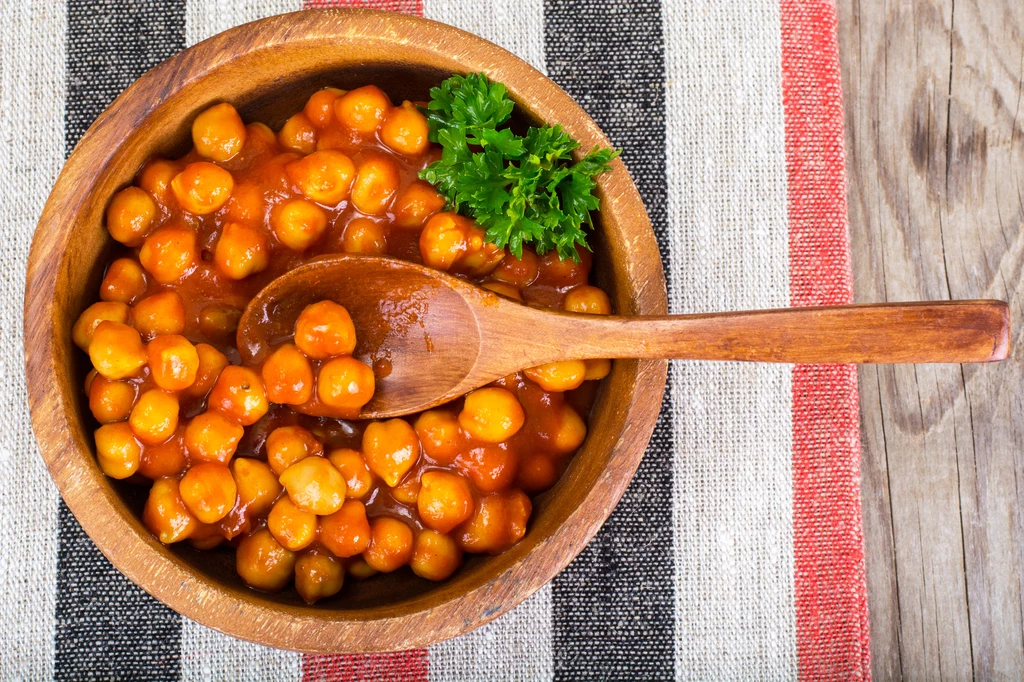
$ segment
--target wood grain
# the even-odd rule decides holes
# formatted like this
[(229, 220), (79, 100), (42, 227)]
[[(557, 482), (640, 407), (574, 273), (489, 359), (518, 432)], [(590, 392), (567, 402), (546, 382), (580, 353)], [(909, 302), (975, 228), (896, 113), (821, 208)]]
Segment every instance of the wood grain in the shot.
[[(385, 358), (388, 372), (378, 372), (374, 395), (358, 414), (361, 419), (387, 419), (428, 410), (520, 370), (559, 361), (610, 358), (634, 358), (799, 363), (921, 363), (990, 362), (1004, 359), (1008, 353), (1009, 317), (1007, 304), (999, 301), (972, 301), (815, 307), (667, 316), (590, 315), (538, 308), (496, 294), (450, 274), (391, 257), (341, 254), (321, 256), (274, 279), (248, 303), (237, 330), (238, 347), (246, 363), (257, 364), (269, 354), (273, 344), (292, 336), (296, 321), (307, 306), (328, 299), (348, 309), (360, 340), (354, 355), (373, 367)], [(334, 412), (315, 397), (293, 409), (316, 416), (353, 417)]]
[(1018, 0), (843, 0), (838, 3), (846, 114), (850, 217), (856, 297), (860, 301), (992, 297), (1010, 301), (1015, 327), (1011, 360), (995, 366), (864, 367), (860, 371), (863, 448), (863, 497), (874, 679), (1019, 679), (1024, 673), (1024, 479), (1024, 350), (1019, 342), (1024, 301), (1024, 5)]
[[(448, 581), (430, 585), (404, 569), (360, 584), (360, 589), (310, 608), (294, 592), (269, 595), (245, 589), (233, 574), (230, 556), (164, 547), (142, 526), (129, 489), (101, 475), (92, 450), (91, 421), (81, 389), (85, 358), (71, 344), (70, 326), (92, 299), (112, 244), (101, 217), (111, 194), (130, 181), (149, 156), (180, 153), (186, 149), (193, 116), (216, 101), (234, 102), (244, 118), (278, 125), (320, 87), (378, 84), (395, 100), (425, 98), (430, 87), (454, 72), (483, 72), (506, 85), (525, 117), (562, 125), (586, 149), (610, 144), (594, 123), (564, 92), (525, 63), (492, 44), (448, 26), (404, 15), (363, 10), (321, 10), (276, 17), (235, 28), (181, 53), (151, 71), (119, 97), (82, 138), (62, 172), (42, 214), (29, 257), (25, 305), (25, 345), (28, 388), (34, 431), (50, 472), (66, 502), (91, 538), (120, 571), (166, 604), (204, 625), (246, 639), (277, 647), (320, 652), (396, 650), (426, 645), (482, 625), (522, 601), (561, 570), (582, 550), (614, 508), (636, 470), (659, 413), (667, 371), (665, 361), (617, 361), (601, 389), (591, 417), (588, 438), (555, 488), (536, 498), (526, 538), (506, 552), (494, 557), (475, 556)], [(665, 280), (655, 239), (639, 195), (619, 160), (598, 181), (603, 239), (594, 259), (617, 309), (627, 314), (658, 315), (667, 312)]]

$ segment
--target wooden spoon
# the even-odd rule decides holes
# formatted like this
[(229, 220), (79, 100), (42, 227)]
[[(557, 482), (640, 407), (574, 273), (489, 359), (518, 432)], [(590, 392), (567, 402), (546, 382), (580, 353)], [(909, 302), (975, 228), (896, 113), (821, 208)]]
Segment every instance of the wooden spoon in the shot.
[(663, 358), (801, 363), (952, 363), (997, 361), (1006, 358), (1009, 346), (1009, 310), (1005, 302), (987, 300), (858, 305), (650, 317), (585, 315), (535, 308), (495, 294), (456, 277), (423, 266), (386, 257), (339, 255), (323, 257), (290, 271), (267, 285), (247, 306), (238, 329), (238, 348), (245, 362), (260, 363), (273, 346), (291, 338), (298, 315), (309, 304), (329, 298), (349, 309), (359, 340), (355, 355), (373, 365), (377, 378), (376, 393), (359, 418), (388, 418), (418, 412), (441, 404), (520, 369), (559, 360), (609, 358)]

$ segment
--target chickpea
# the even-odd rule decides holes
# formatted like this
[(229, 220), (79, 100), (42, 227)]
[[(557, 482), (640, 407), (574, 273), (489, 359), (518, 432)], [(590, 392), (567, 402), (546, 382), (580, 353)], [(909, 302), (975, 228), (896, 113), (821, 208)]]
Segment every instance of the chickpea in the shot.
[(425, 224), (419, 240), (420, 253), (424, 264), (437, 269), (478, 276), (486, 275), (495, 269), (505, 256), (505, 251), (486, 241), (485, 232), (476, 226), (470, 219), (452, 212), (434, 214)]
[(346, 487), (345, 479), (337, 469), (324, 457), (306, 457), (287, 468), (280, 476), (280, 482), (288, 493), (289, 498), (300, 508), (318, 515), (329, 515), (339, 510), (344, 502)]
[(521, 289), (531, 285), (537, 278), (539, 271), (539, 260), (535, 253), (527, 248), (523, 248), (521, 258), (517, 258), (511, 254), (506, 255), (491, 274), (494, 279)]
[(196, 233), (188, 227), (171, 225), (161, 228), (146, 238), (139, 253), (139, 260), (142, 265), (159, 284), (170, 284), (189, 274), (196, 266)]
[(320, 369), (317, 382), (317, 393), (320, 401), (329, 407), (340, 411), (355, 413), (371, 400), (375, 391), (374, 375), (372, 369), (357, 359), (350, 357), (337, 357), (324, 363)]
[(454, 413), (446, 409), (437, 409), (425, 412), (419, 415), (415, 423), (415, 431), (422, 445), (424, 451), (436, 464), (447, 464), (452, 462), (463, 447), (463, 440), (457, 417)]
[(233, 279), (239, 280), (265, 270), (269, 263), (269, 250), (266, 238), (260, 230), (239, 223), (231, 222), (224, 226), (214, 252), (214, 261), (220, 272)]
[(249, 182), (237, 183), (226, 205), (226, 219), (245, 224), (259, 224), (263, 222), (266, 204), (262, 190), (256, 185)]
[(286, 120), (278, 135), (278, 140), (282, 147), (301, 154), (310, 154), (316, 150), (318, 132), (303, 112), (299, 112)]
[(456, 271), (476, 277), (487, 275), (493, 271), (505, 257), (506, 252), (492, 243), (486, 241), (484, 231), (472, 225), (468, 231), (466, 252), (457, 264)]
[(471, 515), (474, 509), (474, 502), (468, 482), (460, 475), (443, 471), (425, 471), (420, 479), (421, 489), (416, 502), (420, 517), (424, 524), (441, 533), (448, 533)]
[(106, 424), (122, 421), (128, 418), (136, 397), (136, 388), (132, 383), (121, 381), (112, 381), (97, 375), (92, 381), (88, 390), (90, 411), (99, 423)]
[(284, 547), (292, 551), (298, 551), (308, 546), (316, 539), (317, 531), (317, 514), (299, 508), (286, 495), (276, 501), (267, 518), (267, 527), (279, 543)]
[(373, 477), (361, 453), (355, 450), (342, 448), (333, 450), (327, 458), (342, 475), (346, 482), (346, 497), (353, 499), (363, 499), (368, 495), (373, 485)]
[(295, 569), (295, 586), (297, 591), (306, 603), (312, 604), (319, 600), (337, 594), (343, 586), (345, 571), (343, 564), (337, 559), (325, 554), (306, 554), (298, 558)]
[(257, 421), (268, 411), (269, 407), (261, 378), (252, 369), (230, 365), (222, 370), (209, 395), (208, 401), (209, 409), (219, 411), (225, 416), (244, 426), (249, 426)]
[(227, 161), (240, 152), (245, 143), (247, 135), (246, 128), (236, 109), (231, 104), (221, 103), (208, 108), (197, 117), (192, 126), (192, 137), (196, 152), (201, 156), (219, 162)]
[(337, 512), (320, 518), (320, 541), (331, 553), (340, 558), (348, 558), (362, 553), (367, 547), (370, 541), (371, 531), (363, 503), (356, 500), (347, 500)]
[(132, 410), (129, 417), (129, 424), (139, 440), (146, 444), (156, 445), (163, 442), (173, 435), (178, 425), (179, 405), (176, 396), (158, 389), (152, 389), (142, 393)]
[(407, 186), (398, 196), (393, 207), (393, 211), (395, 218), (394, 225), (400, 228), (409, 229), (420, 228), (428, 217), (442, 210), (445, 205), (445, 200), (430, 184), (420, 180), (416, 180)]
[(566, 454), (575, 450), (583, 443), (586, 435), (586, 427), (580, 415), (568, 404), (562, 406), (559, 423), (552, 442), (552, 448), (556, 454)]
[(197, 549), (204, 551), (213, 549), (221, 545), (225, 539), (221, 532), (219, 525), (200, 523), (188, 539), (190, 545)]
[(393, 571), (408, 563), (412, 557), (413, 547), (413, 532), (403, 521), (388, 517), (379, 517), (372, 520), (370, 526), (370, 542), (362, 555), (365, 561), (375, 570), (386, 573)]
[(215, 348), (205, 343), (196, 344), (196, 349), (199, 361), (195, 380), (192, 385), (185, 389), (181, 394), (191, 398), (204, 398), (212, 388), (222, 370), (229, 364), (226, 356)]
[(182, 335), (185, 329), (185, 303), (176, 291), (164, 291), (145, 298), (138, 302), (132, 309), (132, 323), (137, 330), (148, 338), (163, 335)]
[(611, 367), (611, 360), (607, 359), (594, 359), (586, 361), (586, 367), (585, 380), (597, 380), (602, 379), (610, 373)]
[(238, 503), (248, 515), (261, 516), (270, 510), (283, 489), (274, 473), (266, 463), (255, 459), (244, 457), (239, 457), (232, 460), (229, 467), (236, 483), (238, 496)]
[(464, 406), (458, 417), (460, 426), (474, 438), (489, 443), (499, 443), (512, 437), (522, 426), (525, 420), (525, 414), (515, 395), (505, 389), (494, 387), (477, 389), (466, 396)]
[(394, 499), (403, 504), (410, 506), (416, 506), (421, 488), (421, 484), (419, 478), (414, 475), (408, 477), (395, 487), (390, 489), (390, 493)]
[(332, 125), (325, 129), (316, 131), (318, 134), (316, 144), (316, 151), (337, 150), (347, 151), (351, 149), (353, 143), (351, 131), (339, 125)]
[(138, 473), (152, 480), (168, 477), (172, 477), (176, 479), (187, 470), (189, 463), (187, 459), (181, 433), (183, 429), (179, 429), (173, 436), (164, 442), (156, 445), (148, 445), (143, 449)]
[(134, 329), (124, 324), (110, 321), (101, 321), (94, 331), (92, 340), (88, 348), (91, 362), (101, 377), (112, 380), (122, 379), (132, 376), (146, 364), (147, 356), (139, 333)]
[(611, 314), (611, 304), (608, 295), (602, 290), (596, 287), (588, 285), (582, 285), (574, 288), (567, 293), (563, 302), (563, 306), (566, 311), (590, 314), (606, 315)]
[(520, 490), (512, 490), (505, 493), (505, 503), (509, 521), (508, 532), (508, 540), (509, 546), (514, 545), (525, 535), (527, 523), (532, 510), (532, 504), (528, 496)]
[(231, 305), (221, 304), (211, 304), (204, 307), (200, 313), (198, 323), (199, 331), (209, 340), (227, 345), (233, 345), (236, 335), (238, 325), (243, 311)]
[(289, 467), (307, 457), (314, 456), (319, 457), (323, 455), (323, 446), (309, 430), (299, 426), (278, 427), (268, 435), (265, 445), (268, 463), (274, 473), (280, 475)]
[(404, 476), (415, 464), (419, 457), (419, 442), (413, 429), (406, 421), (397, 418), (386, 421), (370, 422), (364, 431), (362, 442), (362, 449), (366, 461), (371, 471), (382, 479), (390, 487), (395, 488)]
[(512, 285), (502, 282), (487, 282), (482, 285), (482, 287), (504, 297), (519, 301), (523, 301), (520, 291)]
[(84, 351), (88, 351), (94, 336), (96, 329), (100, 323), (106, 321), (124, 324), (128, 321), (128, 306), (123, 303), (113, 302), (97, 302), (88, 307), (79, 317), (72, 329), (72, 338), (76, 345)]
[(316, 242), (323, 234), (327, 227), (328, 216), (319, 206), (305, 199), (294, 199), (278, 205), (272, 210), (270, 223), (279, 241), (285, 246), (295, 251), (303, 251)]
[(138, 262), (130, 258), (121, 258), (112, 262), (106, 272), (100, 286), (100, 297), (102, 301), (111, 302), (117, 302), (130, 305), (145, 293), (146, 287), (146, 277), (143, 269)]
[(170, 544), (187, 539), (198, 527), (198, 520), (193, 516), (185, 505), (180, 494), (179, 483), (176, 478), (161, 478), (156, 480), (150, 490), (143, 512), (143, 521), (146, 526), (163, 544)]
[(474, 515), (455, 530), (455, 538), (462, 550), (467, 552), (496, 554), (510, 547), (520, 540), (525, 533), (526, 523), (532, 508), (528, 497), (520, 491), (514, 490), (506, 493), (494, 493), (482, 496), (478, 501)]
[(211, 462), (202, 462), (195, 465), (186, 472), (180, 483), (181, 498), (191, 513), (202, 523), (215, 523), (228, 514), (234, 506), (237, 494), (237, 487), (229, 469), (222, 464)]
[(207, 411), (196, 416), (189, 422), (184, 435), (185, 445), (192, 460), (228, 464), (244, 434), (244, 428), (216, 412)]
[(192, 385), (196, 378), (199, 366), (199, 358), (197, 350), (184, 336), (176, 335), (157, 336), (147, 346), (148, 363), (153, 381), (160, 388), (170, 391), (180, 391)]
[(155, 202), (147, 192), (137, 187), (128, 187), (115, 194), (106, 210), (106, 225), (109, 232), (114, 239), (128, 246), (138, 246), (149, 232), (157, 213)]
[(374, 569), (361, 557), (355, 557), (349, 564), (347, 570), (348, 574), (353, 578), (360, 581), (364, 580), (377, 574), (379, 572)]
[(139, 468), (141, 453), (141, 447), (128, 424), (124, 422), (110, 424), (105, 424), (94, 432), (97, 452), (97, 458), (100, 468), (106, 475), (116, 479), (124, 479), (135, 473)]
[(276, 349), (266, 361), (261, 369), (261, 374), (269, 401), (277, 404), (300, 405), (311, 400), (313, 388), (313, 370), (306, 356), (292, 344), (284, 344)]
[(253, 157), (276, 150), (278, 146), (277, 141), (277, 136), (266, 124), (255, 122), (245, 126), (246, 136), (246, 144), (250, 150), (250, 156)]
[(282, 590), (293, 577), (296, 560), (296, 554), (281, 546), (268, 530), (264, 528), (254, 532), (243, 538), (236, 552), (236, 573), (251, 587), (265, 591), (274, 592)]
[(513, 451), (508, 448), (506, 444), (485, 444), (471, 448), (464, 454), (459, 456), (459, 461), (477, 489), (484, 493), (495, 492), (507, 488), (514, 482), (518, 469), (518, 459)]
[(380, 139), (388, 147), (397, 153), (409, 156), (416, 156), (421, 154), (428, 148), (429, 142), (428, 138), (429, 130), (427, 119), (414, 105), (407, 101), (399, 107), (392, 108), (386, 115), (380, 129)]
[(322, 360), (341, 355), (351, 355), (356, 345), (356, 334), (354, 325), (348, 312), (344, 307), (332, 301), (324, 300), (307, 306), (300, 314), (296, 322), (295, 345), (310, 358)]
[(185, 210), (196, 215), (205, 215), (217, 211), (228, 201), (234, 186), (233, 176), (227, 170), (208, 162), (195, 162), (187, 165), (171, 182), (171, 189), (180, 206)]
[(581, 360), (566, 360), (537, 366), (523, 370), (526, 377), (548, 392), (562, 392), (576, 388), (584, 382), (586, 371), (586, 363)]
[(450, 577), (461, 564), (462, 560), (462, 553), (455, 541), (447, 535), (433, 530), (424, 530), (416, 537), (413, 553), (410, 564), (414, 573), (423, 578), (434, 581), (440, 581)]
[(357, 217), (349, 221), (344, 230), (343, 235), (342, 246), (345, 253), (384, 254), (387, 250), (387, 235), (388, 231), (385, 225), (368, 218)]
[(558, 477), (558, 470), (552, 457), (540, 452), (532, 452), (524, 455), (520, 461), (516, 482), (518, 486), (529, 492), (536, 493), (549, 489), (556, 481)]
[(359, 211), (368, 215), (384, 215), (390, 207), (396, 195), (400, 182), (398, 165), (389, 157), (375, 154), (364, 158), (359, 165), (351, 193), (351, 203)]
[(340, 96), (344, 95), (345, 91), (332, 87), (328, 87), (318, 91), (311, 96), (304, 107), (303, 112), (312, 125), (319, 129), (326, 128), (334, 119), (334, 103)]
[(454, 213), (446, 212), (433, 215), (426, 223), (420, 235), (419, 246), (422, 259), (424, 264), (430, 267), (445, 271), (451, 269), (466, 250), (468, 243), (465, 228), (465, 219)]
[(582, 247), (577, 246), (576, 250), (580, 259), (578, 262), (571, 259), (561, 259), (556, 249), (552, 250), (539, 257), (539, 274), (537, 282), (551, 286), (560, 287), (573, 287), (586, 284), (592, 262), (592, 255), (590, 251)]
[(375, 132), (384, 120), (385, 115), (392, 105), (386, 94), (375, 86), (369, 85), (352, 90), (336, 99), (334, 103), (335, 116), (342, 125), (355, 131), (366, 134)]
[(99, 375), (95, 368), (93, 368), (88, 372), (83, 385), (85, 393), (88, 395), (91, 389), (92, 384), (95, 379)]
[(288, 163), (285, 167), (286, 174), (291, 181), (307, 199), (325, 205), (336, 206), (348, 198), (356, 174), (354, 162), (341, 151), (330, 149), (315, 152), (295, 161)]
[[(607, 294), (599, 288), (587, 285), (582, 285), (572, 289), (566, 294), (563, 304), (564, 309), (571, 312), (605, 315), (610, 314), (612, 310), (610, 300)], [(608, 359), (586, 360), (585, 380), (595, 380), (602, 379), (610, 373), (611, 363)]]
[(180, 164), (164, 159), (155, 159), (146, 164), (138, 176), (136, 185), (141, 189), (146, 191), (159, 203), (165, 206), (169, 205), (173, 200), (173, 193), (170, 186), (172, 180), (181, 170)]

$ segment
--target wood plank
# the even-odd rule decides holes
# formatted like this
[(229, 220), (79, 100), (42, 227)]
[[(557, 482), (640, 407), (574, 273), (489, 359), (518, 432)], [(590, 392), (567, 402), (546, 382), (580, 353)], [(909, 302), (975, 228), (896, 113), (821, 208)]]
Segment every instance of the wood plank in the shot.
[(934, 0), (894, 3), (889, 0), (841, 0), (839, 35), (846, 107), (850, 218), (857, 301), (994, 297), (1010, 300), (1014, 326), (1012, 359), (999, 365), (865, 367), (860, 373), (863, 446), (863, 496), (874, 679), (1012, 679), (1024, 672), (1024, 603), (1021, 596), (1024, 549), (1024, 356), (1020, 330), (1024, 312), (1024, 5), (1017, 0)]

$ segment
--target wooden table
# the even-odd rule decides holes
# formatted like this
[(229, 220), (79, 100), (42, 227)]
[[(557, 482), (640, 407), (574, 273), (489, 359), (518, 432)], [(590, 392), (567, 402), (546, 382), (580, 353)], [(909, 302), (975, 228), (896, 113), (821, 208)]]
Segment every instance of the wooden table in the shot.
[(874, 679), (1021, 679), (1024, 675), (1024, 358), (1024, 42), (1024, 0), (839, 0), (839, 32), (846, 110), (849, 205), (856, 297), (860, 301), (994, 297), (1010, 301), (1014, 325), (1012, 358), (1005, 363), (981, 366), (886, 366), (862, 368), (859, 375), (863, 442), (863, 504)]

